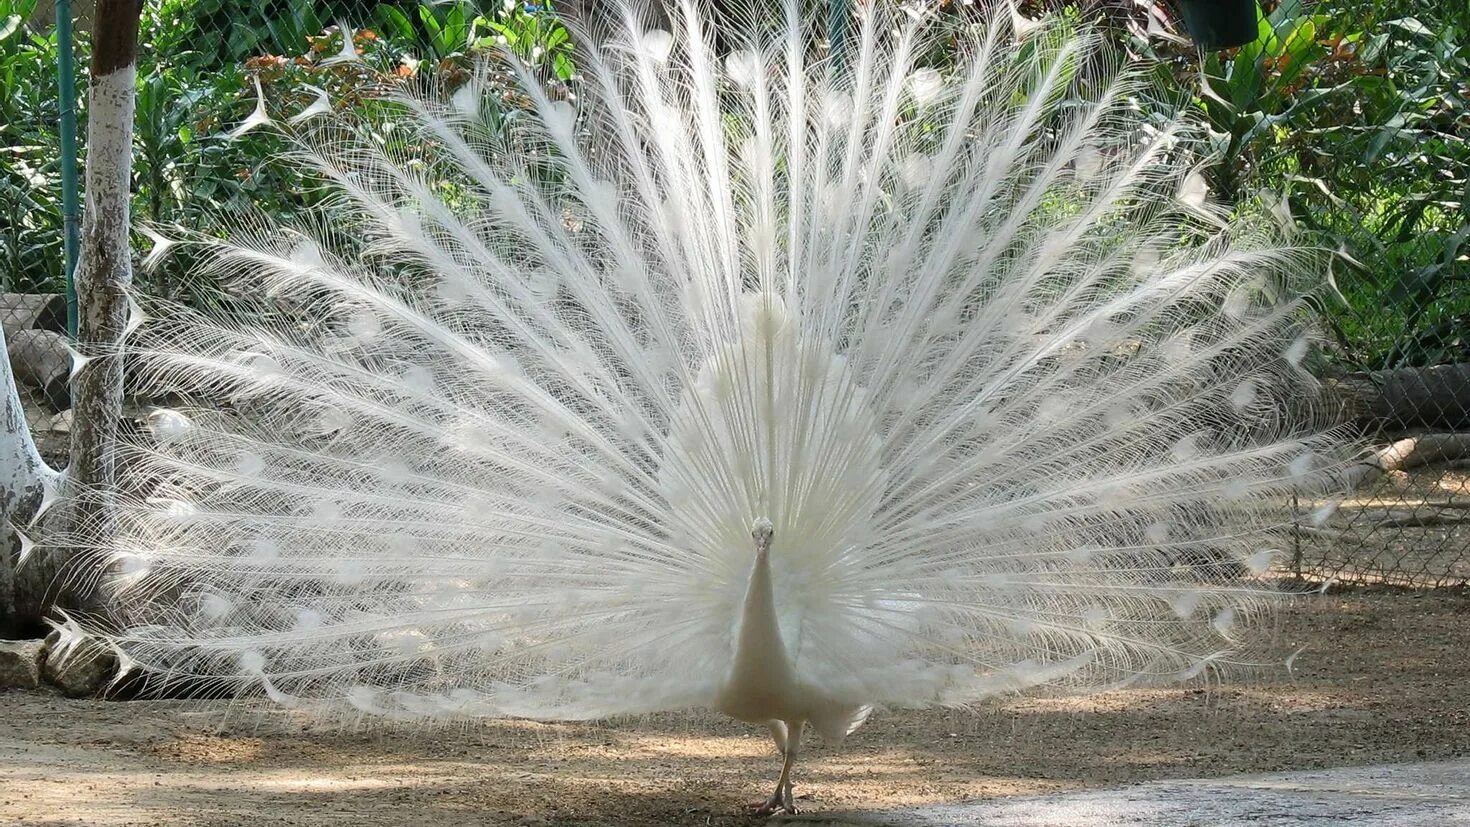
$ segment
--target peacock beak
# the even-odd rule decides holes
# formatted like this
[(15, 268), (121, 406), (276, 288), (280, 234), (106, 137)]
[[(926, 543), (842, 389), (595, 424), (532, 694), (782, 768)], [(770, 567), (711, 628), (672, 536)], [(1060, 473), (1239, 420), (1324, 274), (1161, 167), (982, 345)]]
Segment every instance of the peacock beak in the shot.
[(774, 526), (767, 518), (760, 518), (754, 522), (751, 534), (756, 546), (756, 553), (758, 557), (768, 554), (774, 537)]

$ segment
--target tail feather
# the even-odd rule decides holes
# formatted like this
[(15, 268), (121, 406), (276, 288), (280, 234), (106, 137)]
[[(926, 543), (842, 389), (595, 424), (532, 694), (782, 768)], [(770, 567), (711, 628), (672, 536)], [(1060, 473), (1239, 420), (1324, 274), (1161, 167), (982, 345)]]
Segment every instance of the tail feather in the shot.
[[(784, 642), (801, 680), (849, 708), (964, 703), (1030, 686), (1091, 689), (1194, 676), (1232, 661), (1240, 625), (1270, 603), (1271, 532), (1290, 519), (1290, 498), (1330, 489), (1337, 438), (1313, 418), (1302, 257), (1245, 236), (1199, 199), (1196, 143), (1187, 124), (1146, 97), (1140, 74), (1113, 66), (1094, 33), (1053, 25), (1018, 36), (1004, 17), (974, 31), (936, 31), (930, 22), (866, 8), (843, 61), (822, 58), (795, 2), (774, 30), (746, 20), (720, 36), (737, 51), (716, 55), (701, 3), (682, 0), (669, 33), (644, 31), (631, 4), (618, 4), (611, 38), (578, 51), (582, 79), (571, 97), (508, 57), (523, 105), (511, 118), (480, 77), (456, 93), (398, 101), (392, 140), (326, 116), (300, 120), (299, 153), (333, 196), (292, 227), (250, 218), (232, 236), (167, 239), (197, 256), (200, 276), (233, 284), (238, 318), (163, 308), (128, 343), (149, 386), (188, 403), (154, 415), (151, 435), (129, 449), (138, 495), (123, 505), (120, 536), (98, 539), (117, 598), (114, 622), (95, 627), (132, 661), (169, 678), (211, 680), (228, 692), (252, 688), (295, 708), (435, 720), (466, 715), (587, 717), (710, 704), (730, 670), (755, 518), (773, 523), (772, 588)], [(956, 68), (927, 68), (923, 58), (941, 35), (960, 43)]]

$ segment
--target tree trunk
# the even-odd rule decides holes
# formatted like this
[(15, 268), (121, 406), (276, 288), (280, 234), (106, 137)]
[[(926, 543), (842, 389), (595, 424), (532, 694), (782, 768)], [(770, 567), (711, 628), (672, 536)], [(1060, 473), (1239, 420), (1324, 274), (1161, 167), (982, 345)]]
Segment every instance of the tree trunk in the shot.
[(1419, 368), (1406, 368), (1348, 375), (1333, 382), (1335, 389), (1344, 395), (1352, 417), (1369, 427), (1396, 430), (1411, 428), (1470, 429), (1470, 362)]
[(1369, 462), (1382, 471), (1406, 470), (1422, 466), (1457, 461), (1470, 456), (1470, 434), (1424, 434), (1398, 440), (1378, 450), (1370, 457)]
[(65, 296), (56, 293), (44, 294), (10, 293), (0, 292), (0, 325), (7, 336), (13, 337), (16, 331), (34, 329), (51, 331), (63, 334), (67, 333)]
[(5, 351), (18, 387), (32, 389), (35, 396), (44, 399), (57, 414), (71, 407), (69, 379), (72, 366), (72, 357), (65, 335), (47, 330), (28, 329), (13, 332)]
[[(73, 422), (65, 491), (67, 508), (62, 520), (67, 530), (57, 535), (85, 538), (88, 545), (104, 544), (117, 529), (114, 510), (116, 439), (123, 395), (121, 344), (129, 319), (128, 290), (132, 279), (129, 209), (138, 26), (141, 0), (99, 0), (95, 14), (89, 92), (84, 218), (76, 281), (80, 310), (77, 351), (84, 361), (72, 380)], [(73, 551), (62, 544), (36, 555), (39, 573), (51, 576), (58, 585), (50, 591), (55, 606), (89, 608), (94, 578), (68, 575)]]
[[(47, 485), (56, 485), (57, 474), (41, 458), (32, 439), (8, 358), (0, 358), (0, 637), (16, 637), (37, 631), (45, 584), (41, 584), (39, 592), (33, 586), (29, 568), (18, 573), (23, 535), (16, 529), (24, 529), (34, 515)], [(0, 327), (0, 354), (5, 351), (5, 333)]]

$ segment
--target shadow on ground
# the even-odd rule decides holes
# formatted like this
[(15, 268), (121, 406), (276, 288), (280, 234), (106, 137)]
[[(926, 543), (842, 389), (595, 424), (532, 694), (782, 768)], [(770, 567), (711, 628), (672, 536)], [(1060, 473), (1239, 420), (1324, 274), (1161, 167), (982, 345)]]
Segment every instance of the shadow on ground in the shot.
[[(702, 715), (660, 716), (606, 725), (493, 722), (452, 730), (327, 731), (286, 717), (227, 716), (221, 703), (74, 701), (33, 694), (0, 695), (0, 823), (88, 825), (314, 825), (359, 824), (732, 825), (758, 823), (740, 814), (740, 804), (763, 796), (777, 769), (773, 748), (755, 729)], [(1470, 661), (1462, 656), (1470, 625), (1470, 597), (1449, 593), (1358, 593), (1321, 596), (1298, 603), (1279, 620), (1278, 649), (1306, 648), (1290, 673), (1275, 668), (1240, 684), (1117, 692), (1086, 699), (1025, 698), (1000, 700), (976, 711), (894, 711), (878, 715), (839, 752), (814, 743), (798, 767), (798, 802), (813, 812), (858, 811), (1112, 786), (1149, 780), (1439, 759), (1470, 754), (1470, 718), (1461, 696), (1470, 679)]]

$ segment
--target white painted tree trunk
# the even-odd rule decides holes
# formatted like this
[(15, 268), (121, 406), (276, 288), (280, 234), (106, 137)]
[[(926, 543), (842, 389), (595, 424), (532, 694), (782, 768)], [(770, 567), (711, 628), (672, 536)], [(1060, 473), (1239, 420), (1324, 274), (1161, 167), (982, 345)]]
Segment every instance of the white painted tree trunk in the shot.
[(57, 473), (42, 460), (31, 436), (9, 360), (5, 355), (6, 347), (4, 332), (0, 328), (0, 630), (12, 633), (27, 625), (21, 616), (28, 614), (19, 604), (29, 602), (17, 594), (16, 566), (21, 549), (20, 535), (14, 530), (14, 526), (25, 527), (41, 502), (45, 486), (56, 483)]
[(103, 521), (95, 528), (105, 533), (112, 519), (109, 514), (115, 480), (115, 445), (123, 394), (123, 368), (119, 350), (129, 318), (128, 292), (132, 277), (129, 238), (129, 202), (135, 79), (135, 66), (131, 62), (103, 76), (93, 76), (90, 88), (85, 212), (80, 258), (76, 279), (81, 308), (77, 349), (86, 361), (77, 374), (73, 386), (74, 414), (68, 480), (71, 495), (83, 490), (89, 495), (72, 503), (76, 510), (92, 512), (78, 516)]
[[(61, 483), (63, 502), (55, 518), (46, 515), (47, 544), (36, 548), (13, 583), (13, 625), (40, 622), (53, 607), (92, 608), (95, 577), (84, 576), (75, 568), (77, 549), (68, 538), (85, 535), (89, 545), (105, 545), (114, 526), (116, 439), (123, 393), (121, 347), (128, 323), (131, 267), (129, 207), (135, 98), (137, 32), (142, 0), (98, 0), (94, 20), (89, 92), (84, 219), (76, 282), (80, 313), (76, 350), (85, 361), (72, 380), (73, 418), (69, 465)], [(34, 508), (49, 471), (40, 461), (26, 426), (7, 361), (4, 377), (5, 406), (3, 468), (11, 468), (11, 456), (17, 457), (14, 475), (20, 487), (14, 501), (18, 515), (22, 507)]]

